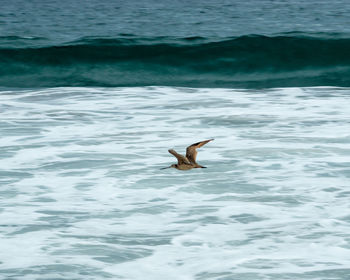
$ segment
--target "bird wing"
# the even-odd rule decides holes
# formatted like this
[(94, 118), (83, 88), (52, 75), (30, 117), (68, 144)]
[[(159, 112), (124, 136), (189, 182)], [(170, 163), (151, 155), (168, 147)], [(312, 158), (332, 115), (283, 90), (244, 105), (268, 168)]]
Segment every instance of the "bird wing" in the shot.
[(196, 149), (201, 147), (207, 143), (215, 139), (209, 139), (211, 140), (207, 140), (195, 143), (187, 147), (186, 152), (186, 158), (192, 163), (196, 163), (196, 159), (197, 153)]
[(184, 164), (191, 164), (188, 159), (184, 156), (180, 154), (178, 154), (175, 150), (171, 149), (169, 150), (168, 151), (168, 152), (175, 156), (177, 158), (178, 162), (179, 165)]

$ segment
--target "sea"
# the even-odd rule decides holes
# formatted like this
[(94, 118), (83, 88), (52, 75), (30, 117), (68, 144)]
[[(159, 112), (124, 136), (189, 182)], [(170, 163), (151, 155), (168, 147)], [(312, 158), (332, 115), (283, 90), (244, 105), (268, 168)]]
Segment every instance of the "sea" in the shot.
[[(209, 0), (205, 1), (161, 0), (49, 0), (0, 0), (0, 280), (98, 280), (102, 279), (141, 280), (350, 280), (350, 1), (344, 0)], [(188, 145), (215, 138), (198, 150), (197, 162), (206, 167), (191, 170), (161, 169), (177, 162), (168, 149), (184, 154)]]

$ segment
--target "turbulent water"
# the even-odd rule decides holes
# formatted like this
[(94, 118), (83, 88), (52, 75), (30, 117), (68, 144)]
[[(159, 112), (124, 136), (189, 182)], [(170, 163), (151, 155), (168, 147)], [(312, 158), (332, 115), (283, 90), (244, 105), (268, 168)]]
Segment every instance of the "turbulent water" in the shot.
[[(117, 88), (62, 88), (19, 90), (2, 89), (0, 97), (1, 138), (0, 173), (1, 177), (0, 228), (1, 243), (0, 260), (0, 274), (2, 279), (286, 279), (350, 279), (350, 218), (349, 214), (350, 136), (350, 89), (325, 87), (259, 90), (201, 89), (161, 87)], [(182, 153), (187, 145), (209, 138), (216, 139), (198, 150), (198, 162), (208, 168), (183, 171), (173, 169), (159, 170), (177, 160), (166, 151), (171, 147)]]

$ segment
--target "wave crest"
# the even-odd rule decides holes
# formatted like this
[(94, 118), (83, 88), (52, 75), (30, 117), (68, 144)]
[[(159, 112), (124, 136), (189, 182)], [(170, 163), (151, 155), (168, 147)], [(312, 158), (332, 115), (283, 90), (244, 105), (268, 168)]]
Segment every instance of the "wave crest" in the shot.
[(158, 85), (204, 87), (273, 87), (296, 86), (314, 86), (321, 85), (350, 86), (350, 38), (338, 38), (282, 35), (273, 37), (254, 35), (213, 42), (201, 37), (196, 37), (179, 39), (159, 38), (85, 38), (67, 45), (30, 48), (0, 48), (0, 82), (1, 86), (20, 87), (88, 86), (139, 86)]

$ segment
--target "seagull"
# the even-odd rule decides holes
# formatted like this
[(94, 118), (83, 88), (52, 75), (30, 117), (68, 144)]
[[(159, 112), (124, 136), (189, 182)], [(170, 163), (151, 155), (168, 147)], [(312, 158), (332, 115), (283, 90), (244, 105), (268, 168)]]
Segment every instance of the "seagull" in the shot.
[(175, 156), (177, 158), (178, 162), (177, 164), (172, 164), (172, 165), (168, 167), (162, 168), (160, 169), (175, 168), (179, 170), (189, 170), (193, 168), (206, 168), (206, 167), (199, 165), (196, 161), (197, 152), (196, 149), (201, 147), (209, 142), (215, 140), (213, 139), (209, 139), (211, 140), (207, 140), (195, 143), (187, 147), (186, 152), (186, 156), (179, 154), (174, 150), (169, 148), (168, 152)]

